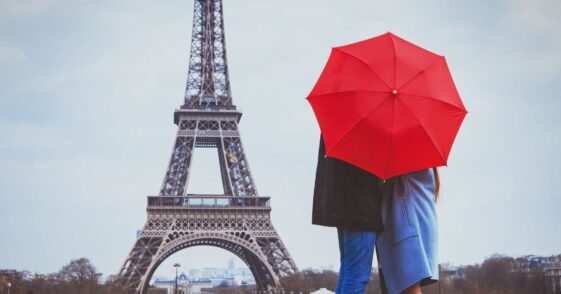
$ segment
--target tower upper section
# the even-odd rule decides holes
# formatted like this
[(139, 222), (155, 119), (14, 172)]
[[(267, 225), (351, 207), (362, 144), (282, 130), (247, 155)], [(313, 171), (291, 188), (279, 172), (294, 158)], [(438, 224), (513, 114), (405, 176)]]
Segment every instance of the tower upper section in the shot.
[(190, 57), (185, 99), (181, 109), (236, 110), (232, 102), (226, 53), (222, 0), (194, 0), (194, 13)]

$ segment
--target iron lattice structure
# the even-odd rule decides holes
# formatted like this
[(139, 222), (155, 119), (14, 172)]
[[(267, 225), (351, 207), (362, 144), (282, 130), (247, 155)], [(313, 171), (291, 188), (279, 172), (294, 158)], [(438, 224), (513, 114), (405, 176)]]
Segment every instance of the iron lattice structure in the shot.
[[(256, 281), (258, 290), (264, 292), (277, 293), (282, 290), (279, 280), (282, 276), (298, 271), (297, 267), (272, 224), (270, 217), (270, 197), (258, 195), (244, 151), (238, 127), (241, 115), (232, 102), (227, 65), (222, 4), (222, 0), (195, 0), (193, 27), (188, 77), (184, 104), (174, 112), (174, 121), (178, 129), (169, 164), (158, 196), (148, 196), (147, 210), (148, 218), (119, 273), (119, 279), (131, 293), (146, 293), (151, 277), (162, 262), (177, 251), (194, 246), (213, 246), (230, 251), (244, 261), (250, 269)], [(202, 194), (186, 194), (192, 158), (195, 148), (216, 148), (218, 155), (224, 193), (220, 195)]]
[(226, 106), (232, 106), (232, 102), (229, 82), (225, 43), (222, 1), (200, 1), (196, 0), (195, 2), (189, 70), (188, 74), (184, 108), (191, 107), (197, 107), (209, 105)]

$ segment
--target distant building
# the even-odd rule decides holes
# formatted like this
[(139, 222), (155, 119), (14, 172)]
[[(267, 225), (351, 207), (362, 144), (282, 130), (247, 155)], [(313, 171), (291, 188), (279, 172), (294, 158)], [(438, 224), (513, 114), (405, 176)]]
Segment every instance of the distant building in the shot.
[(445, 266), (439, 265), (439, 272), (440, 276), (445, 277), (454, 278), (458, 278), (463, 277), (466, 267), (464, 266), (457, 266), (447, 265)]
[(546, 286), (547, 288), (551, 287), (552, 291), (552, 292), (549, 293), (561, 293), (561, 267), (550, 267), (552, 268), (547, 268), (544, 270), (547, 283), (552, 286)]
[(189, 278), (193, 280), (199, 279), (200, 277), (200, 273), (199, 269), (193, 269), (189, 270)]
[(13, 269), (2, 269), (1, 271), (0, 269), (0, 274), (6, 276), (14, 276), (12, 277), (18, 276), (19, 272), (17, 270)]
[(226, 277), (227, 271), (227, 269), (221, 268), (203, 268), (201, 273), (201, 277), (204, 279), (214, 278), (221, 277)]
[[(179, 275), (178, 284), (188, 292), (184, 293), (197, 293), (201, 291), (205, 288), (222, 287), (232, 287), (254, 285), (256, 282), (250, 269), (246, 267), (240, 268), (235, 268), (235, 262), (234, 258), (228, 259), (227, 268), (212, 268), (208, 267), (202, 269), (192, 268), (188, 270), (188, 274), (182, 273)], [(151, 284), (155, 287), (172, 291), (175, 284), (175, 278), (159, 277), (153, 277)]]
[(519, 268), (524, 270), (537, 269), (544, 269), (551, 266), (551, 261), (549, 257), (545, 257), (532, 255), (525, 255), (515, 259), (516, 265)]
[[(169, 293), (174, 293), (175, 285), (175, 278), (170, 279), (158, 277), (154, 278), (151, 284), (154, 287), (161, 289), (166, 289), (168, 294)], [(189, 285), (189, 281), (186, 274), (182, 272), (178, 277), (177, 286), (178, 284), (177, 290), (178, 288), (179, 293), (188, 293)]]
[(240, 286), (238, 285), (233, 277), (229, 277), (225, 278), (213, 278), (209, 279), (214, 287), (231, 287)]
[(553, 266), (557, 267), (561, 267), (561, 253), (560, 255), (552, 256), (549, 258), (552, 265)]

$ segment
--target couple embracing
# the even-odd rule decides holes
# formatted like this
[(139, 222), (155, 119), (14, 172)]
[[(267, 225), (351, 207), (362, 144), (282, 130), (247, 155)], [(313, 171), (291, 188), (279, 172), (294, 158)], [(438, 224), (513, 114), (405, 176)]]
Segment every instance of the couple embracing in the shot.
[(343, 161), (325, 156), (325, 144), (320, 140), (313, 204), (312, 223), (317, 225), (332, 226), (337, 228), (341, 264), (336, 290), (336, 294), (364, 293), (370, 280), (374, 250), (377, 251), (380, 268), (380, 279), (382, 290), (391, 293), (420, 293), (420, 287), (438, 281), (437, 235), (437, 217), (435, 209), (439, 186), (437, 169), (427, 169), (403, 175), (384, 181), (365, 171)]
[(438, 227), (436, 209), (440, 183), (436, 167), (445, 166), (456, 135), (467, 112), (455, 87), (444, 57), (433, 53), (388, 33), (377, 37), (332, 49), (330, 57), (308, 98), (321, 129), (313, 202), (312, 223), (337, 228), (341, 264), (336, 289), (337, 294), (365, 293), (371, 275), (373, 255), (377, 253), (382, 293), (421, 293), (421, 287), (438, 281)]

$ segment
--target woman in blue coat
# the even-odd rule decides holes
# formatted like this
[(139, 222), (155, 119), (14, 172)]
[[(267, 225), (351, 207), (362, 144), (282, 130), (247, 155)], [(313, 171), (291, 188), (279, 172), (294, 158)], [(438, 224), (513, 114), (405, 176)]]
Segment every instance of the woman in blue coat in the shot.
[(384, 225), (384, 231), (378, 234), (376, 242), (379, 262), (385, 287), (388, 293), (421, 293), (421, 287), (437, 282), (439, 277), (438, 266), (438, 228), (435, 204), (438, 196), (439, 184), (438, 171), (434, 168), (410, 173), (398, 176), (389, 180), (385, 183), (386, 187), (382, 200), (382, 217)]

